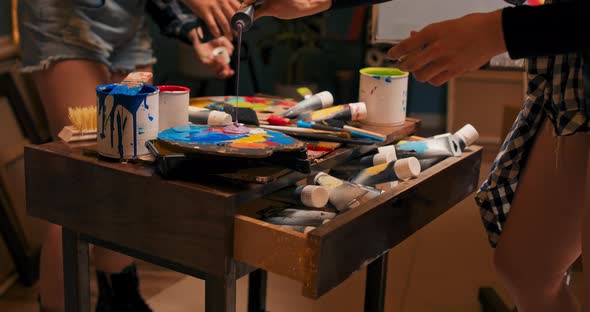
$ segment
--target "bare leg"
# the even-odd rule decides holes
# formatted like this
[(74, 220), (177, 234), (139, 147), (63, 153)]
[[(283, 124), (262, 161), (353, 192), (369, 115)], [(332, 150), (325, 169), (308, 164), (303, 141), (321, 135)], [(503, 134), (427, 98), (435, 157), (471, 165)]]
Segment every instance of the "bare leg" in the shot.
[(565, 285), (564, 275), (569, 267), (581, 253), (582, 218), (584, 210), (584, 191), (588, 188), (586, 184), (586, 166), (590, 145), (587, 135), (581, 134), (563, 138), (556, 154), (556, 140), (553, 136), (548, 122), (543, 127), (533, 147), (520, 181), (519, 187), (513, 202), (512, 210), (495, 253), (495, 262), (497, 270), (516, 302), (519, 312), (545, 312), (554, 311), (567, 312), (580, 311), (580, 307), (569, 288)]
[[(583, 312), (590, 312), (590, 153), (587, 153), (588, 159), (587, 163), (586, 178), (586, 186), (584, 190), (586, 194), (585, 211), (584, 221), (583, 236), (582, 238), (583, 242), (583, 250), (584, 284), (584, 288), (583, 295), (584, 299), (583, 304)], [(590, 140), (590, 135), (588, 139)]]

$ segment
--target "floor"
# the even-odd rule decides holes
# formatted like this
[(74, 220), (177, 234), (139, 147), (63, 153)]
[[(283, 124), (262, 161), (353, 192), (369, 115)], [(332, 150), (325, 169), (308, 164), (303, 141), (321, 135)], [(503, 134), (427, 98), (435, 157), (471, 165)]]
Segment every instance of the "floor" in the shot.
[[(509, 302), (493, 271), (492, 264), (492, 250), (488, 247), (477, 209), (471, 196), (457, 205), (447, 213), (391, 251), (389, 257), (388, 296), (386, 302), (386, 312), (428, 312), (432, 311), (477, 312), (481, 311), (477, 298), (477, 291), (480, 286), (490, 286), (496, 288), (505, 300)], [(310, 300), (301, 296), (301, 287), (298, 283), (269, 273), (268, 310), (284, 312), (355, 311), (362, 311), (365, 272), (361, 271), (317, 301)], [(202, 281), (143, 262), (138, 262), (142, 293), (154, 311), (177, 312), (204, 311), (204, 285)], [(0, 311), (7, 312), (17, 311), (22, 312), (38, 311), (37, 300), (37, 290), (33, 288), (29, 289), (16, 285), (0, 298)], [(246, 311), (247, 286), (247, 277), (238, 281), (238, 294), (237, 305), (240, 312)], [(482, 178), (491, 164), (492, 155), (486, 153), (482, 167)], [(96, 296), (94, 282), (92, 295), (95, 301)]]

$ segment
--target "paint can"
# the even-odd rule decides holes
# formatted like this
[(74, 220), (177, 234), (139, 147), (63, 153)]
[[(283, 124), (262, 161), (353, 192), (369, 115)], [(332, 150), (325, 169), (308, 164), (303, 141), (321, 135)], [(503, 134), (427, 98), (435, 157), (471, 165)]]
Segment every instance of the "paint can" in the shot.
[(382, 67), (368, 67), (360, 70), (359, 102), (364, 102), (367, 107), (367, 117), (360, 122), (365, 124), (379, 126), (391, 126), (403, 124), (405, 122), (407, 101), (408, 77), (408, 73), (398, 69)]
[(111, 96), (110, 91), (115, 88), (118, 84), (106, 84), (97, 87), (97, 150), (100, 155), (107, 157), (121, 159), (131, 159), (150, 154), (145, 145), (146, 141), (157, 138), (158, 129), (159, 101), (159, 89), (151, 85), (144, 85), (137, 95), (116, 94)]
[(167, 85), (157, 86), (160, 91), (159, 98), (159, 131), (160, 131), (179, 126), (186, 126), (189, 122), (189, 112), (190, 90), (189, 88), (181, 86)]

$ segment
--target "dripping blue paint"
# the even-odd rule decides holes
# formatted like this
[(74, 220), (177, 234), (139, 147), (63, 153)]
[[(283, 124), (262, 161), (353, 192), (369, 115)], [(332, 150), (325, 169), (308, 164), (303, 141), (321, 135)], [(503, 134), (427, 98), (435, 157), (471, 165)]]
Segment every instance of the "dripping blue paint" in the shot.
[(385, 82), (387, 83), (391, 83), (392, 81), (391, 76), (390, 78), (389, 76), (385, 78)]
[[(171, 142), (191, 143), (198, 144), (205, 144), (222, 145), (232, 143), (236, 140), (250, 136), (247, 134), (233, 134), (223, 133), (221, 129), (213, 127), (201, 125), (190, 125), (166, 129), (158, 134), (158, 139), (165, 140)], [(267, 131), (266, 141), (261, 143), (269, 145), (274, 145), (278, 144), (287, 145), (294, 144), (296, 140), (279, 132)]]
[[(105, 139), (105, 128), (109, 122), (110, 132), (110, 143), (112, 148), (114, 145), (115, 122), (117, 126), (118, 149), (120, 158), (124, 156), (122, 144), (122, 134), (127, 122), (127, 118), (121, 119), (121, 112), (116, 110), (119, 107), (128, 111), (132, 115), (133, 133), (133, 143), (134, 149), (133, 158), (137, 157), (137, 136), (138, 132), (137, 125), (137, 112), (142, 104), (147, 108), (147, 96), (157, 92), (157, 88), (150, 85), (143, 85), (141, 89), (136, 95), (118, 94), (112, 94), (112, 90), (119, 86), (116, 84), (108, 84), (97, 87), (98, 101), (98, 114), (102, 116), (101, 120), (102, 130), (100, 134), (100, 139)], [(108, 113), (107, 110), (105, 101), (108, 96), (113, 96), (113, 105)], [(115, 112), (117, 111), (116, 122), (115, 120)]]
[(148, 119), (151, 121), (153, 121), (154, 117), (148, 114)]
[(382, 78), (379, 76), (372, 76), (374, 79), (379, 80)]

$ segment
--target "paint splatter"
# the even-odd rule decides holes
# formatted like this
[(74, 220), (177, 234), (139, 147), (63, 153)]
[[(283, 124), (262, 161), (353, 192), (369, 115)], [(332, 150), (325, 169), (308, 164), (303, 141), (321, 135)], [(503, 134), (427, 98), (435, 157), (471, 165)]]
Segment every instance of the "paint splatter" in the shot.
[(371, 95), (376, 91), (377, 87), (376, 85), (371, 91), (370, 93)]
[(374, 79), (379, 80), (382, 78), (379, 76), (372, 76)]
[(154, 119), (154, 117), (148, 114), (148, 117), (149, 121), (153, 121)]
[(389, 76), (385, 78), (385, 82), (387, 83), (391, 83), (392, 81), (391, 76), (390, 78)]

